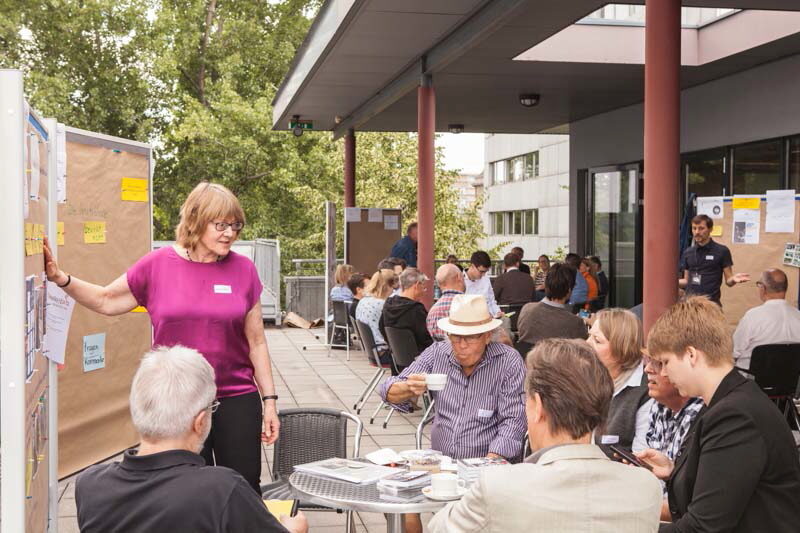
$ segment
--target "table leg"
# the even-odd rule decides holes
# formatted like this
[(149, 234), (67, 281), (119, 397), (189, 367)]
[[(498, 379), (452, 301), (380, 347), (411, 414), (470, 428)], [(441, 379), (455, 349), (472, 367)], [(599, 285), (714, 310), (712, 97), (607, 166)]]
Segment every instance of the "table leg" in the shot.
[(404, 514), (385, 514), (387, 521), (387, 533), (404, 533), (405, 529), (404, 524)]

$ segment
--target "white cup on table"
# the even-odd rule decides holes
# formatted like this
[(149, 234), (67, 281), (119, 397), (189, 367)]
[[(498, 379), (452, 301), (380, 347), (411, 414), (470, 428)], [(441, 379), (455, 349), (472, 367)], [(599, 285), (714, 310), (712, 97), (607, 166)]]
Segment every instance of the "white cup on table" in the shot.
[(438, 473), (431, 476), (431, 487), (433, 495), (437, 497), (451, 497), (459, 494), (459, 488), (463, 489), (466, 488), (466, 482), (453, 473)]
[(426, 374), (425, 379), (428, 390), (433, 391), (439, 391), (443, 390), (446, 384), (448, 378), (447, 374)]

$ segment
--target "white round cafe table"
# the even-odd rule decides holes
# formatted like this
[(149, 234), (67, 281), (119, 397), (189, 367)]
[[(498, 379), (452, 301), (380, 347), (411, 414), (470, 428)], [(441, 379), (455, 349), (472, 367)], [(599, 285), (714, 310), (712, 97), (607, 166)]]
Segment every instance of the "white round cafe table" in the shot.
[(420, 502), (406, 503), (398, 503), (382, 500), (375, 483), (362, 485), (330, 479), (295, 471), (289, 478), (289, 482), (300, 499), (307, 502), (328, 507), (359, 512), (366, 512), (383, 513), (387, 515), (387, 533), (403, 533), (403, 514), (414, 513), (436, 512), (444, 507), (448, 503), (427, 499)]

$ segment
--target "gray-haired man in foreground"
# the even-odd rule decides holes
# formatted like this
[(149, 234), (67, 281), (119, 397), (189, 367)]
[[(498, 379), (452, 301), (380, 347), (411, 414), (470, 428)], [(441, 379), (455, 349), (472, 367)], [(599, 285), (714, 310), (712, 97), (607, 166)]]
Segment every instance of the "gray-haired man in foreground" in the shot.
[(130, 396), (130, 406), (133, 423), (141, 437), (140, 448), (127, 450), (122, 461), (90, 467), (77, 478), (76, 499), (79, 527), (82, 532), (173, 533), (181, 531), (204, 532), (279, 532), (306, 533), (308, 528), (305, 516), (281, 517), (281, 524), (269, 513), (261, 500), (239, 473), (224, 467), (207, 466), (199, 453), (211, 428), (211, 415), (218, 405), (213, 369), (198, 351), (180, 346), (158, 348), (144, 356), (133, 380)]

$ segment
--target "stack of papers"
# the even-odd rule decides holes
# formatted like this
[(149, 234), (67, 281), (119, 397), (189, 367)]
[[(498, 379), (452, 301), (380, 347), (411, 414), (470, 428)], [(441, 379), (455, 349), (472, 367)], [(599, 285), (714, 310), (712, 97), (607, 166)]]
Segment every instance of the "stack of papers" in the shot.
[(494, 458), (483, 457), (479, 458), (462, 459), (457, 461), (458, 469), (458, 474), (461, 479), (463, 479), (470, 484), (476, 481), (480, 474), (480, 470), (483, 468), (495, 466), (509, 465), (509, 462), (502, 458)]
[(389, 492), (397, 492), (403, 490), (414, 489), (418, 489), (430, 484), (430, 473), (426, 471), (404, 471), (379, 480), (377, 486), (378, 490)]
[(295, 466), (295, 471), (302, 472), (323, 477), (360, 484), (369, 484), (374, 483), (383, 478), (398, 473), (404, 472), (404, 469), (380, 466), (358, 461), (338, 458), (332, 458), (324, 460)]

